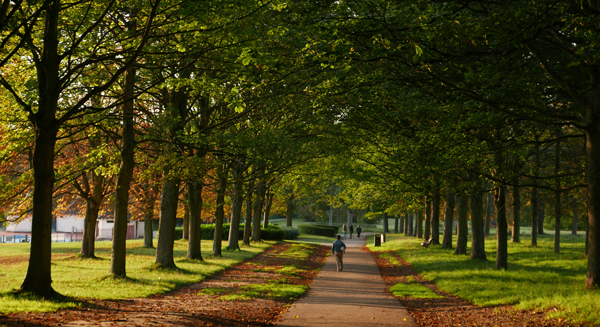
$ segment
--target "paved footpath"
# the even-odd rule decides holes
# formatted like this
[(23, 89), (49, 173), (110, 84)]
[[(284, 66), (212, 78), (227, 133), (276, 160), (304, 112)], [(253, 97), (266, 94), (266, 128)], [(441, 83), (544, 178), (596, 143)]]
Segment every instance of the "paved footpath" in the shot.
[(372, 255), (363, 249), (365, 239), (345, 239), (344, 242), (348, 247), (344, 256), (344, 269), (341, 273), (336, 271), (335, 257), (329, 256), (323, 268), (314, 281), (306, 295), (294, 304), (289, 309), (275, 325), (279, 326), (325, 326), (329, 327), (343, 324), (354, 326), (419, 326), (402, 305), (399, 300), (391, 296), (386, 290), (387, 286), (380, 274), (379, 270)]

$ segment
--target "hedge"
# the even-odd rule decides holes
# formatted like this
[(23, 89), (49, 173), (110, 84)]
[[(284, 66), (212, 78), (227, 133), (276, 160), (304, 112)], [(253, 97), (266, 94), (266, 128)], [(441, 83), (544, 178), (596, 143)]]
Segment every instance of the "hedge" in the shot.
[(284, 238), (284, 239), (288, 240), (292, 240), (297, 239), (300, 233), (298, 229), (299, 228), (289, 227), (283, 227), (282, 230), (283, 230), (285, 235)]
[[(279, 227), (275, 225), (269, 225), (267, 229), (261, 228), (261, 240), (283, 240), (285, 237), (285, 232)], [(215, 224), (201, 224), (201, 231), (200, 236), (202, 240), (213, 240), (214, 236)], [(230, 229), (230, 223), (223, 223), (223, 240), (228, 240), (229, 233)], [(178, 240), (183, 238), (183, 227), (176, 227), (175, 232), (175, 239)], [(242, 237), (244, 229), (244, 224), (239, 224), (239, 229), (240, 241)]]
[(315, 235), (318, 235), (330, 237), (335, 237), (338, 231), (338, 228), (333, 226), (325, 226), (309, 224), (302, 224), (297, 226), (300, 233)]

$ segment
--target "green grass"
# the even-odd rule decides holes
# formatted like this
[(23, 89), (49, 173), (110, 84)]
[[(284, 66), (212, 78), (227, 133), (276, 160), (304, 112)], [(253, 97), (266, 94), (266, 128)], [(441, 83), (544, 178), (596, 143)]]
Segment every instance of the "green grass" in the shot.
[(442, 298), (444, 297), (437, 294), (427, 287), (422, 285), (418, 283), (398, 283), (390, 288), (390, 292), (394, 295), (400, 297), (426, 298)]
[[(522, 237), (521, 244), (508, 243), (508, 270), (495, 270), (496, 241), (492, 236), (486, 240), (486, 254), (489, 261), (470, 260), (468, 255), (454, 255), (452, 250), (445, 250), (438, 246), (433, 246), (428, 249), (420, 247), (422, 240), (412, 237), (405, 237), (398, 234), (388, 234), (386, 243), (374, 248), (372, 238), (367, 243), (372, 251), (395, 251), (407, 261), (425, 278), (434, 282), (439, 289), (458, 296), (481, 306), (513, 305), (518, 309), (557, 309), (549, 311), (549, 317), (558, 318), (565, 318), (574, 323), (589, 323), (595, 325), (600, 325), (600, 290), (586, 290), (585, 283), (587, 260), (584, 256), (584, 238), (580, 236), (573, 236), (566, 234), (561, 237), (561, 254), (556, 254), (553, 250), (553, 237), (549, 235), (539, 235), (537, 248), (530, 247), (528, 237)], [(469, 243), (467, 253), (471, 253)]]
[(285, 284), (274, 282), (268, 282), (270, 283), (258, 284), (252, 284), (241, 287), (243, 293), (241, 295), (252, 298), (265, 297), (272, 297), (279, 298), (294, 299), (300, 297), (309, 287), (302, 285)]
[[(122, 299), (147, 296), (164, 293), (184, 285), (201, 281), (205, 278), (261, 252), (273, 244), (273, 242), (263, 242), (249, 246), (242, 246), (240, 251), (223, 251), (223, 257), (211, 257), (212, 241), (202, 242), (204, 262), (186, 259), (187, 241), (176, 241), (174, 248), (175, 263), (179, 269), (174, 270), (158, 269), (153, 268), (156, 250), (144, 248), (142, 240), (132, 240), (127, 242), (127, 279), (114, 279), (109, 276), (111, 242), (96, 242), (96, 253), (99, 259), (81, 259), (72, 257), (79, 252), (80, 243), (53, 243), (52, 254), (70, 254), (71, 256), (53, 259), (52, 271), (53, 287), (59, 293), (72, 298)], [(11, 291), (19, 288), (26, 274), (28, 261), (6, 265), (0, 270), (0, 313), (53, 311), (62, 308), (75, 307), (77, 303), (69, 302), (42, 302), (34, 298), (14, 296)], [(28, 256), (30, 244), (0, 244), (0, 257), (11, 256)]]
[(330, 244), (336, 239), (332, 237), (330, 237), (317, 235), (305, 234), (301, 233), (297, 239), (295, 240), (291, 240), (290, 242), (311, 243), (324, 244), (322, 243)]

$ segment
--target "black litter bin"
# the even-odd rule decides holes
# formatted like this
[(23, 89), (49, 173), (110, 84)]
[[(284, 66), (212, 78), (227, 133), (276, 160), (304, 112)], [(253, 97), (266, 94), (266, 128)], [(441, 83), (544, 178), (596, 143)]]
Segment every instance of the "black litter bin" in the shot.
[(375, 234), (374, 237), (374, 246), (381, 246), (381, 234)]

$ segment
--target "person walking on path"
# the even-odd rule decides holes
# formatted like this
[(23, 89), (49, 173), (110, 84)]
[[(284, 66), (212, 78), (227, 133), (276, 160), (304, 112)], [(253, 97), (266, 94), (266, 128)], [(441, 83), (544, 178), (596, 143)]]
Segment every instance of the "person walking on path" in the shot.
[(347, 232), (347, 228), (345, 224), (343, 226), (343, 231), (344, 239), (346, 239)]
[(337, 234), (337, 240), (334, 241), (332, 245), (331, 252), (331, 253), (335, 255), (337, 270), (338, 272), (343, 271), (343, 255), (345, 252), (346, 247), (345, 243), (341, 240), (341, 236)]
[(349, 227), (350, 237), (351, 240), (353, 235), (354, 229), (352, 223)]
[(360, 235), (362, 230), (360, 226), (359, 224), (356, 230), (357, 234), (357, 238), (359, 238), (360, 240)]

